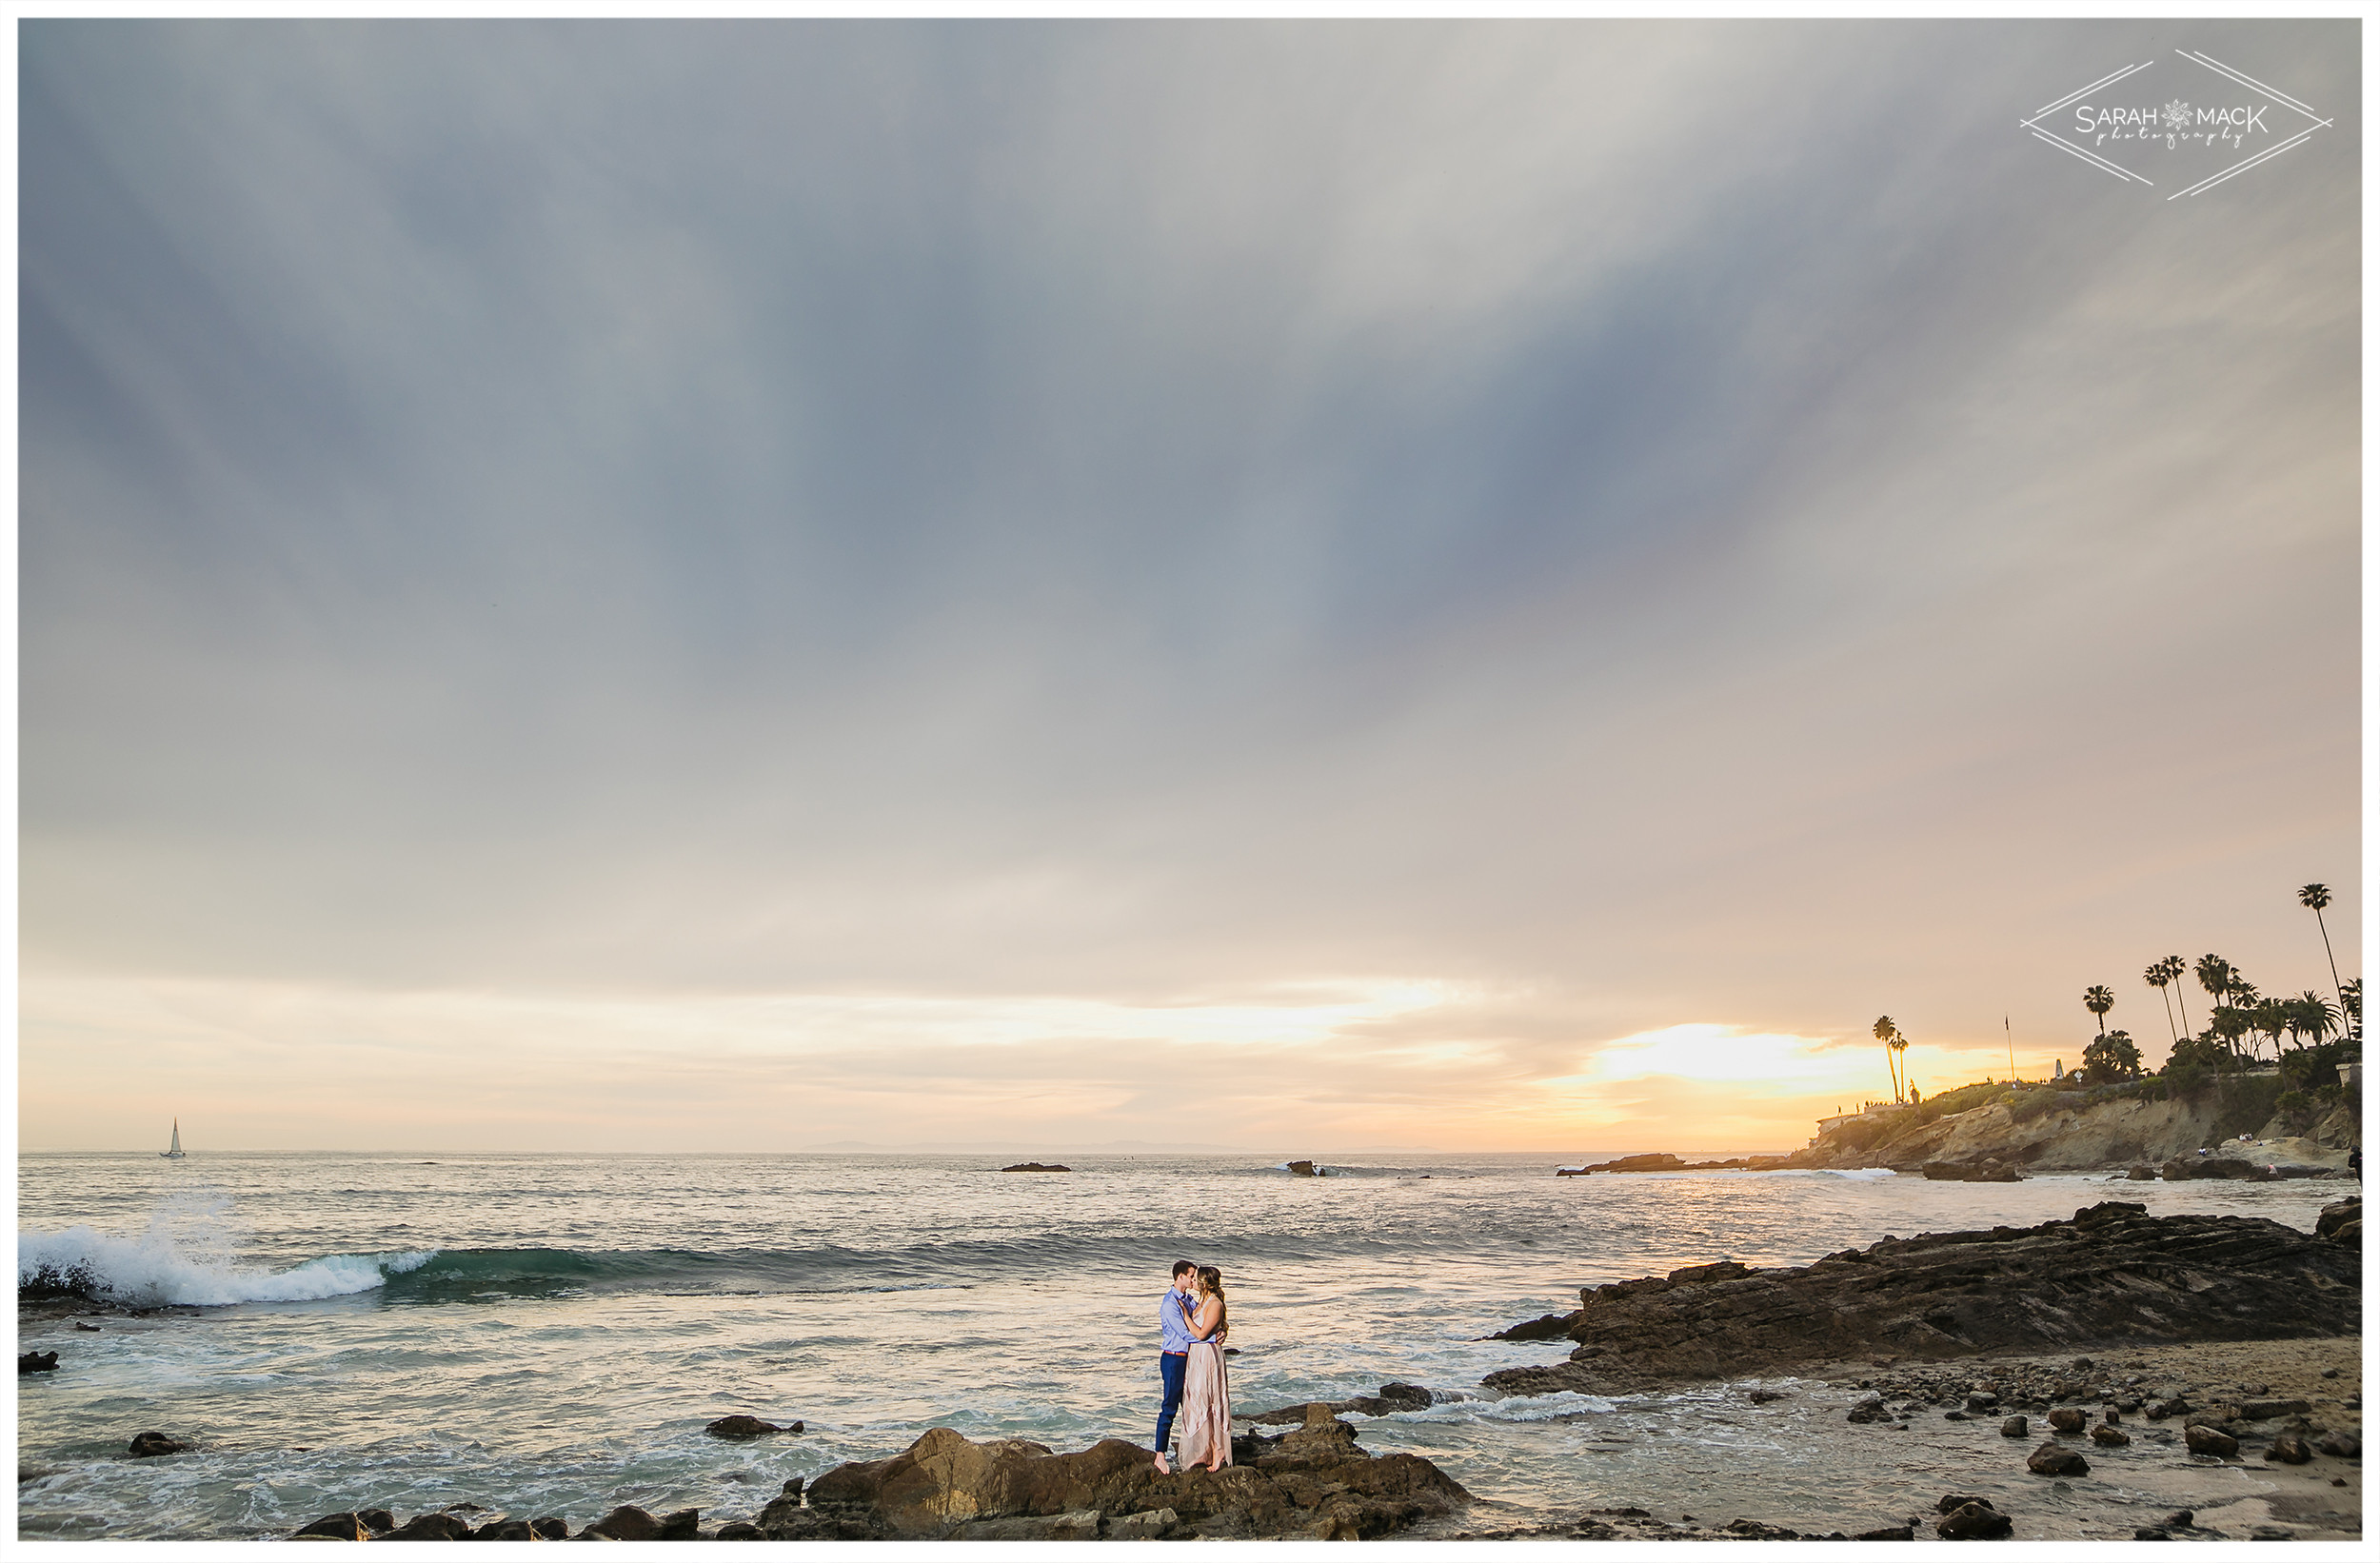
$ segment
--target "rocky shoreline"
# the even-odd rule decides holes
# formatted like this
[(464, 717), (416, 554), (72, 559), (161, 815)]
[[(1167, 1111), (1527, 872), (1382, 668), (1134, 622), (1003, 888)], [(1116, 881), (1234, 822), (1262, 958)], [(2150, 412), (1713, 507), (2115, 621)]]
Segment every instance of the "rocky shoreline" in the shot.
[(1623, 1394), (1676, 1381), (1746, 1375), (1876, 1352), (1938, 1360), (1999, 1351), (2079, 1348), (2112, 1340), (2239, 1339), (2354, 1335), (2361, 1327), (2360, 1197), (2330, 1206), (2315, 1236), (2261, 1217), (2150, 1215), (2137, 1203), (2108, 1201), (2033, 1227), (1885, 1238), (1864, 1250), (1843, 1250), (1808, 1266), (1755, 1270), (1730, 1259), (1581, 1290), (1579, 1310), (1515, 1325), (1496, 1338), (1572, 1340), (1568, 1361), (1489, 1374), (1486, 1387), (1501, 1394)]

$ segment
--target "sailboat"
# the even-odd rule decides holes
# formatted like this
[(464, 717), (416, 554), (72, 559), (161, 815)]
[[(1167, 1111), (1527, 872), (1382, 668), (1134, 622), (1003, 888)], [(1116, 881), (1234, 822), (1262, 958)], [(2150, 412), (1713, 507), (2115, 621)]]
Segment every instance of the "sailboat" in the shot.
[(170, 1148), (158, 1154), (164, 1158), (183, 1158), (186, 1155), (180, 1144), (177, 1117), (174, 1121)]

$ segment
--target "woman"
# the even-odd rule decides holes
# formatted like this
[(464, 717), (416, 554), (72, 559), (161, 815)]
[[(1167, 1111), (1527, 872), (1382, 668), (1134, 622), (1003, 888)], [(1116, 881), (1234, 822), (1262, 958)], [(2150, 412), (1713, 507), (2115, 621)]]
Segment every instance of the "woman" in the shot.
[(1197, 1270), (1190, 1325), (1192, 1340), (1186, 1364), (1179, 1442), (1184, 1470), (1203, 1465), (1213, 1472), (1231, 1462), (1231, 1414), (1224, 1349), (1228, 1331), (1227, 1307), (1220, 1271), (1212, 1265)]

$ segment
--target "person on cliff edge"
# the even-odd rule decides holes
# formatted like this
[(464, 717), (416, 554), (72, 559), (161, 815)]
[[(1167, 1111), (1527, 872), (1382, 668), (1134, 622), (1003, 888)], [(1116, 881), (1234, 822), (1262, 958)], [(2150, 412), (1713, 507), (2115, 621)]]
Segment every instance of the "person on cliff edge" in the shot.
[(1162, 1395), (1155, 1432), (1156, 1470), (1160, 1474), (1170, 1474), (1167, 1453), (1171, 1429), (1181, 1405), (1189, 1350), (1193, 1340), (1189, 1295), (1196, 1281), (1196, 1266), (1189, 1260), (1177, 1260), (1172, 1267), (1172, 1284), (1160, 1302), (1161, 1351), (1160, 1363)]

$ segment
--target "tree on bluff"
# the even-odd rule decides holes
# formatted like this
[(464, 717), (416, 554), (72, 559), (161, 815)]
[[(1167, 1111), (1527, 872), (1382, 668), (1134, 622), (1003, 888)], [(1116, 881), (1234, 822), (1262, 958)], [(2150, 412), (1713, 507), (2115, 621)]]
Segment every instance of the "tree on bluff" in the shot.
[(2083, 1058), (2083, 1072), (2086, 1082), (2095, 1085), (2112, 1083), (2139, 1078), (2143, 1064), (2138, 1049), (2126, 1031), (2119, 1029), (2102, 1035), (2085, 1047)]

